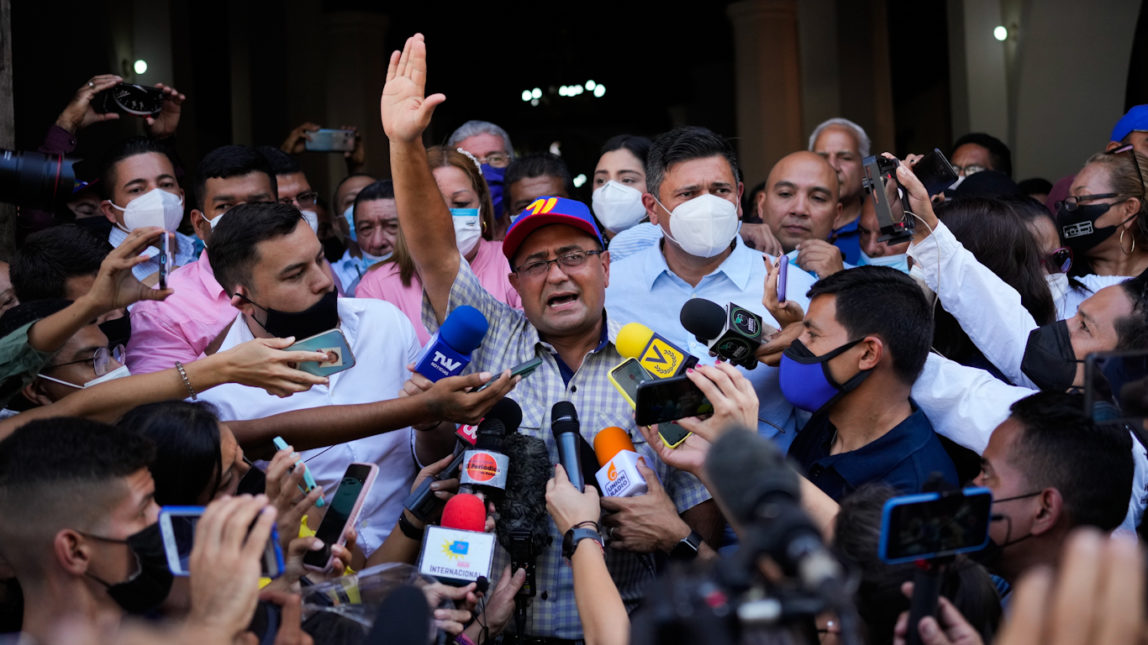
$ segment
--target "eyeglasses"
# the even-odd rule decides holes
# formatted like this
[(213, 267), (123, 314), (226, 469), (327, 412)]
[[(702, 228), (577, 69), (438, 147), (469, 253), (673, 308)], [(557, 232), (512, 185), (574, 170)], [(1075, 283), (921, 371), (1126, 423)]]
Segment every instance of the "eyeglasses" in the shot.
[(556, 263), (565, 268), (575, 268), (583, 265), (589, 256), (602, 254), (603, 250), (574, 250), (562, 254), (555, 259), (532, 262), (515, 269), (516, 273), (531, 278), (537, 278), (548, 272), (551, 265)]
[(953, 166), (954, 170), (956, 170), (959, 176), (967, 177), (974, 174), (987, 170), (985, 166), (974, 164), (970, 164), (965, 166)]
[(1066, 273), (1071, 269), (1073, 256), (1070, 248), (1064, 247), (1060, 247), (1048, 255), (1044, 260), (1045, 267), (1049, 273)]
[(508, 153), (500, 152), (493, 152), (477, 158), (481, 164), (485, 164), (497, 168), (504, 168), (508, 166), (510, 162), (510, 158)]
[(106, 347), (97, 348), (89, 358), (72, 361), (46, 366), (43, 370), (53, 369), (69, 365), (83, 363), (91, 362), (96, 376), (102, 376), (110, 371), (110, 359), (114, 358), (118, 362), (122, 364), (124, 360), (124, 354), (125, 350), (124, 345), (120, 344), (110, 348)]
[(1139, 197), (1143, 198), (1146, 194), (1142, 176), (1134, 146), (1130, 143), (1105, 152), (1106, 155), (1114, 155), (1121, 154), (1125, 152), (1131, 152), (1131, 157), (1136, 173), (1137, 180), (1140, 185), (1141, 189)]
[[(1075, 211), (1085, 202), (1117, 197), (1121, 197), (1121, 193), (1105, 193), (1101, 194), (1097, 194), (1073, 196), (1069, 196), (1061, 200), (1056, 203), (1057, 210), (1063, 209), (1069, 212)], [(1106, 205), (1111, 207), (1123, 200)]]
[(279, 199), (280, 204), (291, 206), (297, 203), (301, 207), (315, 206), (318, 198), (318, 194), (315, 190), (306, 192), (300, 193), (293, 198), (284, 197)]

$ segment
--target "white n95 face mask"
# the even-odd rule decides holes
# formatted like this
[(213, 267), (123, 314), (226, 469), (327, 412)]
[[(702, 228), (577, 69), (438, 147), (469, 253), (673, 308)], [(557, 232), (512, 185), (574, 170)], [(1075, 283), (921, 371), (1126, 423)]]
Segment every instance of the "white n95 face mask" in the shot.
[(110, 205), (124, 212), (124, 228), (130, 231), (147, 226), (157, 226), (169, 231), (175, 231), (182, 220), (183, 214), (183, 202), (180, 196), (159, 188), (155, 188), (128, 203), (126, 207), (121, 207), (113, 203)]
[(633, 188), (611, 180), (592, 192), (592, 205), (594, 213), (606, 228), (612, 232), (617, 233), (627, 229), (642, 221), (646, 215), (646, 210), (642, 202), (642, 192)]
[(1045, 275), (1046, 279), (1053, 301), (1058, 307), (1068, 292), (1070, 286), (1067, 274), (1059, 272)]
[(481, 237), (481, 231), (480, 208), (450, 208), (454, 227), (457, 247), (461, 255), (466, 256), (476, 247)]
[(687, 253), (696, 257), (705, 258), (714, 257), (728, 248), (737, 234), (740, 226), (736, 205), (720, 197), (707, 193), (680, 204), (671, 212), (662, 205), (663, 209), (670, 213), (670, 239), (675, 242)]

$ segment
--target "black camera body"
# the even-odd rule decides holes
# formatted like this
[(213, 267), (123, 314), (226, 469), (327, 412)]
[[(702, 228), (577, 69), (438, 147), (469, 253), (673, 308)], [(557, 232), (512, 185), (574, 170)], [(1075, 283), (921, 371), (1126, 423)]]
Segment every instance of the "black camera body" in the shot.
[(907, 193), (896, 177), (896, 169), (899, 165), (899, 161), (879, 155), (866, 157), (863, 161), (864, 175), (862, 183), (869, 196), (873, 200), (880, 229), (879, 241), (891, 244), (899, 244), (911, 240), (914, 230), (914, 221), (906, 216), (903, 201)]
[(98, 113), (107, 113), (116, 112), (126, 115), (143, 117), (158, 115), (162, 109), (165, 96), (161, 89), (134, 84), (121, 83), (97, 93), (91, 102), (92, 109)]

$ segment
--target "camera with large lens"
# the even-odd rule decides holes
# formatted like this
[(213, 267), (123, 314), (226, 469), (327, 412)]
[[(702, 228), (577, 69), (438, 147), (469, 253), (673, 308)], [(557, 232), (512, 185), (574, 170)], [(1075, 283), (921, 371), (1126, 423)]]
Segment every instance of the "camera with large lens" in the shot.
[(0, 149), (0, 201), (25, 206), (49, 208), (65, 203), (70, 199), (78, 183), (81, 188), (84, 182), (77, 182), (76, 171), (77, 160), (67, 157), (36, 152)]

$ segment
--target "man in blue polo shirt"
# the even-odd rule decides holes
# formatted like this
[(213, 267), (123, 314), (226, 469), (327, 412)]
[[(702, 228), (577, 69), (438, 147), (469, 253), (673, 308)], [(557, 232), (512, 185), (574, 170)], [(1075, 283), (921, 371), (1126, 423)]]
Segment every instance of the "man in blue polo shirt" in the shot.
[(809, 292), (810, 304), (801, 336), (784, 352), (780, 367), (780, 386), (785, 397), (797, 407), (815, 413), (791, 445), (789, 454), (804, 468), (810, 480), (837, 501), (865, 483), (879, 480), (906, 493), (919, 492), (933, 471), (952, 484), (958, 484), (956, 469), (927, 418), (909, 397), (911, 387), (924, 366), (932, 338), (932, 313), (920, 289), (909, 276), (888, 267), (866, 266), (838, 272), (815, 283)]

